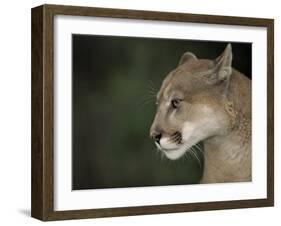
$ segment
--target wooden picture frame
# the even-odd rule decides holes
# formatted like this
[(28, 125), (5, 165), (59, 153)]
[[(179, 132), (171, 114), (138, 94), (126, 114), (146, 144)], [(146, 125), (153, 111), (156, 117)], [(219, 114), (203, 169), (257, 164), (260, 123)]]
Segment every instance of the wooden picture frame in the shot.
[[(32, 123), (32, 194), (31, 211), (32, 217), (45, 221), (105, 217), (166, 213), (211, 210), (243, 208), (273, 206), (274, 204), (274, 19), (269, 19), (203, 15), (129, 10), (53, 5), (43, 5), (32, 9)], [(83, 209), (60, 211), (54, 211), (54, 145), (53, 141), (54, 121), (53, 113), (54, 111), (54, 40), (54, 15), (65, 15), (94, 17), (115, 18), (177, 22), (199, 23), (223, 25), (232, 25), (262, 27), (267, 28), (267, 160), (267, 198), (261, 199), (189, 203), (183, 203), (164, 205), (104, 208), (94, 209)]]

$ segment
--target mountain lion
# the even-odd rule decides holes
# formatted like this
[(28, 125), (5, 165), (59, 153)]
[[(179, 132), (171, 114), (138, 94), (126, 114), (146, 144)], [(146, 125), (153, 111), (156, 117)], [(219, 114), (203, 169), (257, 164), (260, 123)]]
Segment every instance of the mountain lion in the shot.
[(163, 82), (160, 90), (157, 95), (157, 111), (150, 130), (150, 136), (153, 138), (158, 149), (162, 151), (168, 159), (174, 160), (178, 159), (190, 151), (192, 147), (202, 141), (204, 145), (204, 169), (201, 183), (209, 183), (251, 181), (251, 80), (241, 73), (232, 67), (232, 51), (231, 44), (228, 44), (222, 54), (217, 58), (213, 60), (205, 59), (198, 59), (192, 52), (186, 52), (181, 58), (179, 64), (176, 69), (169, 73)]

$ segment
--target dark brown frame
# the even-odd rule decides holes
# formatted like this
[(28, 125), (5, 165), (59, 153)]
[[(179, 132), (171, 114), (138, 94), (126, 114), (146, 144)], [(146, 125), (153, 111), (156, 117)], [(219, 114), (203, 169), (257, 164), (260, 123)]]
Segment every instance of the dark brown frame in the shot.
[[(32, 217), (45, 221), (54, 220), (106, 217), (147, 214), (152, 214), (194, 211), (227, 209), (274, 206), (274, 20), (270, 19), (218, 16), (159, 12), (116, 9), (96, 8), (70, 6), (52, 5), (43, 5), (32, 9), (32, 190), (31, 213)], [(53, 188), (54, 184), (53, 180), (54, 176), (53, 165), (53, 112), (54, 108), (53, 103), (53, 35), (54, 15), (65, 15), (88, 16), (150, 20), (188, 22), (233, 25), (267, 27), (267, 33), (267, 127), (268, 131), (267, 138), (267, 198), (263, 199), (228, 201), (197, 203), (184, 203), (167, 205), (145, 206), (117, 208), (91, 209), (87, 210), (85, 209), (65, 211), (54, 211), (54, 193)]]

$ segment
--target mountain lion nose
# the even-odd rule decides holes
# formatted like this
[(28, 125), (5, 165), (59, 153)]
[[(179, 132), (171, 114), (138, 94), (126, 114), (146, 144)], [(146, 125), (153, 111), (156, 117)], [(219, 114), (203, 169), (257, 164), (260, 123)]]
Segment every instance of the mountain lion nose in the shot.
[(162, 136), (162, 134), (160, 133), (156, 133), (152, 135), (152, 137), (155, 141), (156, 142), (159, 144), (160, 144), (160, 140)]

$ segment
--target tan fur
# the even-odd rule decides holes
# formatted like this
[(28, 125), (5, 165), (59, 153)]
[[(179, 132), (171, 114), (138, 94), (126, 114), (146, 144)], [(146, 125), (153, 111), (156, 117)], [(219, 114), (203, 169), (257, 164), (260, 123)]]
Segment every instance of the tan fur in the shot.
[(228, 182), (251, 181), (251, 85), (249, 80), (244, 78), (245, 76), (234, 70), (231, 76), (230, 88), (228, 96), (230, 100), (225, 103), (225, 110), (229, 116), (230, 127), (228, 133), (224, 136), (213, 137), (204, 141), (205, 153), (205, 166), (203, 176), (201, 183)]
[[(251, 181), (251, 81), (244, 75), (231, 67), (232, 57), (231, 47), (229, 44), (221, 56), (214, 60), (197, 59), (193, 53), (185, 53), (182, 58), (177, 68), (166, 77), (157, 96), (158, 108), (150, 131), (152, 138), (160, 134), (161, 138), (156, 145), (169, 159), (176, 159), (180, 157), (198, 142), (203, 141), (204, 145), (204, 157), (205, 161), (203, 176), (201, 183), (234, 182), (239, 181)], [(179, 105), (175, 109), (172, 104), (172, 100), (179, 100)], [(174, 134), (180, 133), (181, 137), (177, 136), (176, 140)]]

